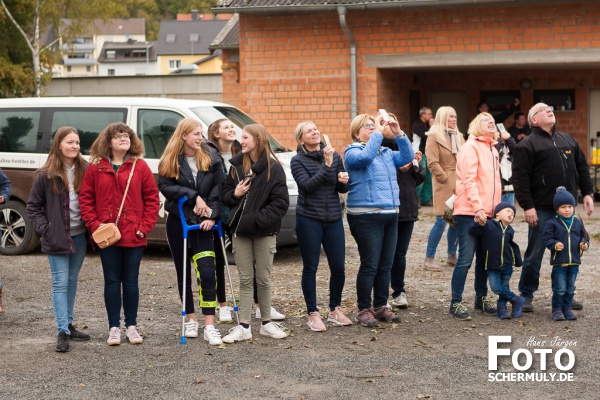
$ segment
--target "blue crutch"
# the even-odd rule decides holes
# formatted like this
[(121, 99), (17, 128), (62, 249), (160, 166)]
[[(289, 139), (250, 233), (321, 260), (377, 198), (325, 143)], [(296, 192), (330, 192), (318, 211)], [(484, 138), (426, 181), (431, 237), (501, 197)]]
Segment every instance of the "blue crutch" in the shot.
[(184, 196), (178, 200), (179, 212), (183, 230), (183, 237), (184, 241), (183, 248), (183, 286), (182, 313), (181, 311), (182, 319), (182, 323), (180, 343), (183, 345), (188, 343), (185, 336), (185, 326), (186, 312), (185, 308), (186, 302), (186, 287), (187, 263), (187, 244), (188, 232), (192, 230), (200, 229), (200, 224), (188, 225), (184, 215), (183, 208), (183, 204), (188, 200), (188, 196)]

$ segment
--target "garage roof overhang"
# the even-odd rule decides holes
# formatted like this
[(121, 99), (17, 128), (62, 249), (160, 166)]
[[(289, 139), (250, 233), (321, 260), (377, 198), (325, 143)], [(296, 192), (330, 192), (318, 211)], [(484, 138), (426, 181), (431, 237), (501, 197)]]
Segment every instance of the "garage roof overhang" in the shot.
[(398, 69), (414, 71), (465, 70), (515, 70), (538, 69), (568, 69), (595, 68), (600, 67), (600, 49), (561, 49), (469, 52), (394, 54), (366, 55), (367, 66), (371, 68), (392, 69)]
[[(350, 11), (381, 10), (389, 10), (423, 8), (445, 8), (493, 6), (497, 5), (516, 6), (524, 4), (543, 4), (568, 3), (568, 0), (445, 0), (219, 0), (211, 10), (215, 14), (225, 13), (258, 14), (270, 15), (277, 14), (320, 13), (337, 12), (338, 7), (343, 7)], [(582, 2), (596, 2), (599, 0), (578, 0)]]

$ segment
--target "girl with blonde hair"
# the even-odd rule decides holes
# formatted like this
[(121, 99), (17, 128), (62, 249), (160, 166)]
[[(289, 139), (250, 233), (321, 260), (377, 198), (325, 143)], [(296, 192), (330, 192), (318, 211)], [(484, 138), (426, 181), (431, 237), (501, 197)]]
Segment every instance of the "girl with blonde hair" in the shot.
[[(216, 302), (215, 252), (212, 228), (220, 216), (221, 209), (219, 199), (224, 177), (220, 158), (216, 150), (205, 143), (202, 136), (203, 130), (200, 122), (192, 118), (185, 118), (180, 121), (171, 137), (159, 162), (159, 178), (158, 183), (160, 191), (166, 198), (165, 209), (168, 213), (166, 224), (167, 238), (175, 266), (179, 293), (182, 302), (185, 289), (186, 297), (185, 311), (189, 321), (185, 323), (184, 336), (194, 338), (198, 336), (198, 321), (195, 314), (190, 271), (192, 262), (198, 281), (199, 303), (204, 319), (205, 326), (203, 334), (204, 339), (212, 345), (222, 344), (221, 335), (214, 325)], [(183, 206), (183, 214), (189, 225), (200, 223), (200, 229), (190, 231), (188, 236), (189, 258), (182, 260), (184, 241), (178, 200), (186, 195), (188, 199)], [(184, 268), (186, 268), (186, 281), (183, 282)]]

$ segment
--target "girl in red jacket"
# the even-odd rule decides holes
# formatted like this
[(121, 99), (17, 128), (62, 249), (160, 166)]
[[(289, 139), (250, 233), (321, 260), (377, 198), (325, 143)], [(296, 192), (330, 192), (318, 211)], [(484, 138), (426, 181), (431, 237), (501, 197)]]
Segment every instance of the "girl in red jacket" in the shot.
[(139, 297), (138, 277), (141, 259), (144, 248), (147, 244), (147, 236), (157, 221), (159, 206), (158, 190), (151, 171), (146, 162), (142, 159), (143, 145), (133, 130), (123, 123), (113, 123), (106, 127), (92, 145), (90, 152), (90, 165), (85, 175), (80, 195), (81, 214), (89, 231), (93, 232), (103, 224), (116, 222), (128, 179), (132, 172), (132, 176), (118, 224), (122, 239), (111, 246), (99, 250), (104, 274), (104, 297), (109, 323), (109, 337), (107, 341), (108, 345), (119, 345), (121, 341), (120, 320), (121, 301), (123, 305), (127, 338), (131, 344), (140, 344), (143, 340), (136, 328)]

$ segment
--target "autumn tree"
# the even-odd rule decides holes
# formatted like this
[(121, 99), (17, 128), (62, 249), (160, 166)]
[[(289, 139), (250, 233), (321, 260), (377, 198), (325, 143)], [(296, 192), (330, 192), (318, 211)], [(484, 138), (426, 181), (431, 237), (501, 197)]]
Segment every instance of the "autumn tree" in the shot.
[[(52, 50), (59, 41), (66, 42), (92, 24), (94, 19), (103, 18), (109, 18), (124, 13), (121, 2), (113, 0), (0, 0), (1, 10), (3, 19), (9, 21), (25, 40), (26, 45), (29, 49), (31, 58), (31, 66), (33, 74), (33, 95), (40, 97), (43, 85), (51, 76), (51, 70), (57, 56)], [(60, 35), (53, 43), (42, 43), (42, 34), (49, 27), (59, 27), (61, 17), (71, 19), (71, 24), (61, 30)]]

